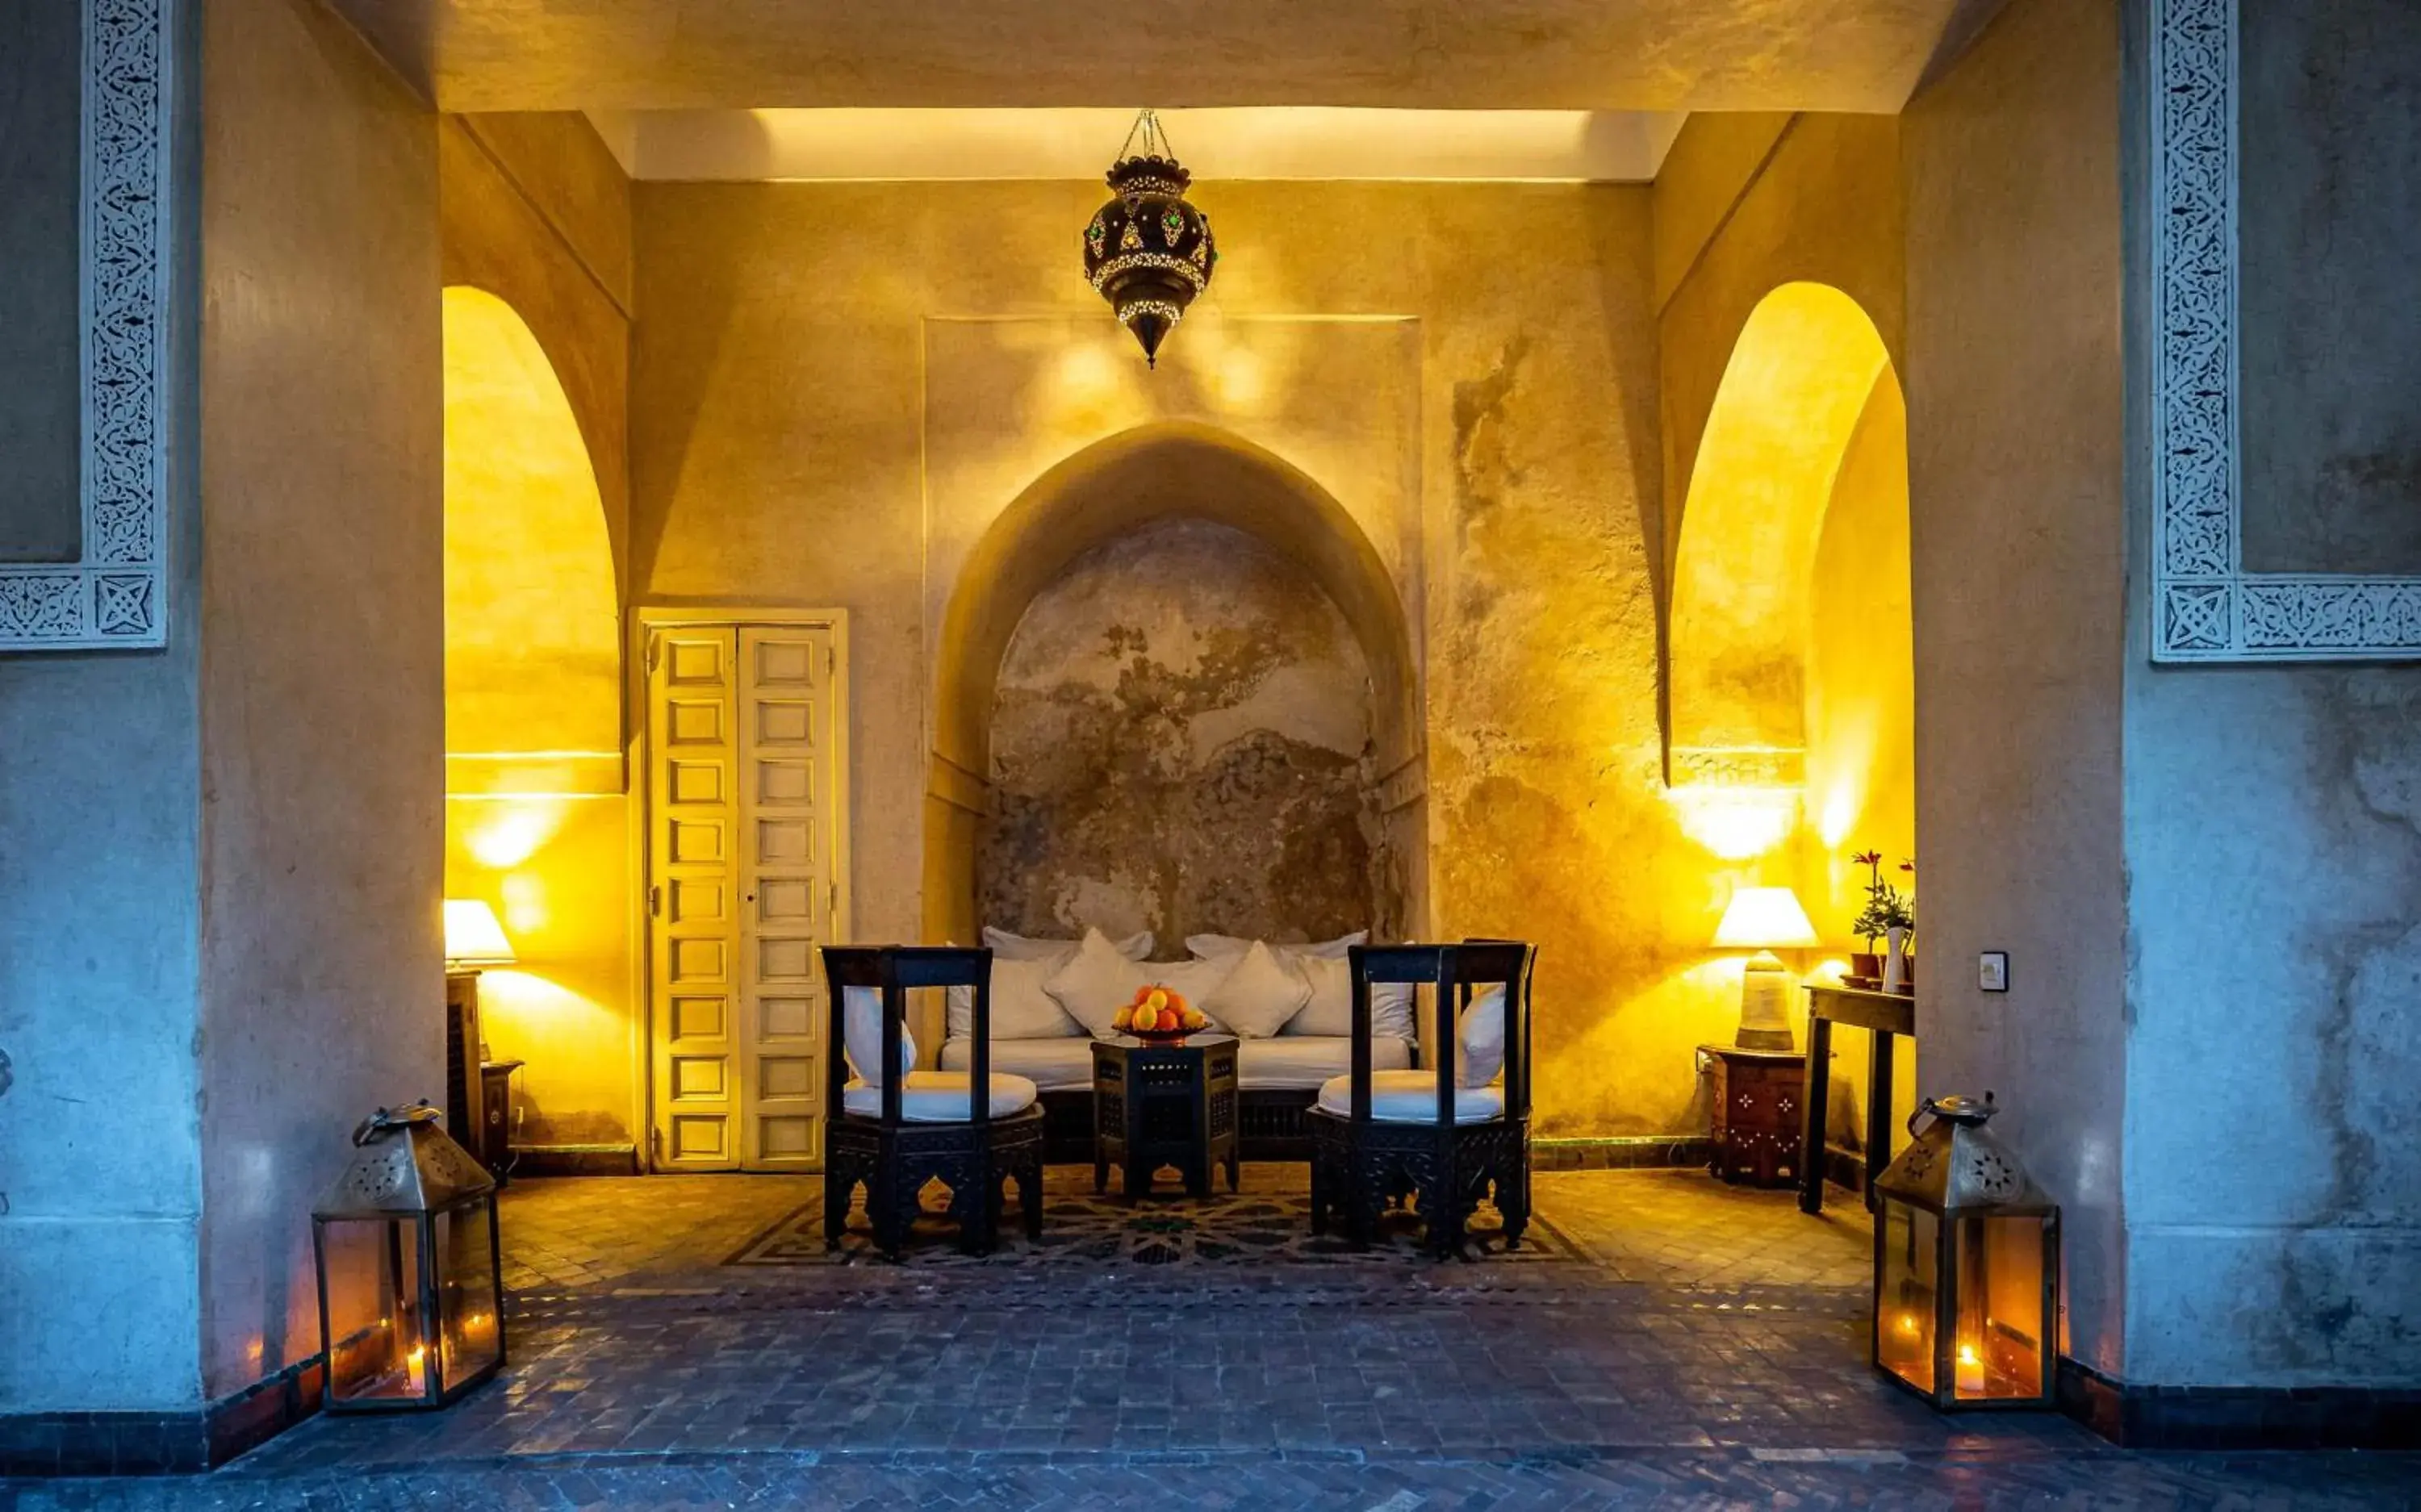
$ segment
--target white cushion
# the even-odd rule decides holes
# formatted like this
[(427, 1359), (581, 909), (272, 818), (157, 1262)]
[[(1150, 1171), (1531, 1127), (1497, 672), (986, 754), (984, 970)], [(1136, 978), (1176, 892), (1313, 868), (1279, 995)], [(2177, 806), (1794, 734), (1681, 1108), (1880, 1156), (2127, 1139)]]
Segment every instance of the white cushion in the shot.
[[(995, 953), (991, 978), (991, 1033), (993, 1039), (1072, 1037), (1082, 1034), (1082, 1027), (1070, 1019), (1044, 986), (1060, 962), (1054, 959), (1005, 958)], [(973, 1035), (974, 990), (968, 987), (953, 987), (947, 991), (945, 1027), (947, 1037), (966, 1038)]]
[(1133, 1001), (1138, 990), (1151, 980), (1146, 968), (1135, 962), (1098, 930), (1089, 930), (1078, 952), (1046, 980), (1046, 990), (1077, 1022), (1099, 1038), (1115, 1035), (1114, 1021), (1117, 1011)]
[[(1437, 1109), (1437, 1080), (1435, 1070), (1373, 1071), (1371, 1119), (1393, 1123), (1435, 1123)], [(1488, 1121), (1500, 1117), (1504, 1109), (1503, 1090), (1491, 1086), (1461, 1086), (1454, 1091), (1454, 1119), (1457, 1124)], [(1351, 1077), (1347, 1075), (1333, 1078), (1321, 1085), (1317, 1105), (1322, 1110), (1350, 1119), (1351, 1113)]]
[[(991, 1044), (991, 1070), (1027, 1078), (1042, 1091), (1090, 1090), (1092, 1086), (1092, 1038), (1080, 1035), (1040, 1039), (994, 1038)], [(939, 1056), (940, 1068), (966, 1073), (972, 1069), (974, 1039), (962, 1037), (945, 1040)]]
[(1463, 1010), (1459, 1021), (1456, 1051), (1458, 1081), (1466, 1087), (1481, 1087), (1495, 1080), (1504, 1066), (1506, 1034), (1505, 1006), (1506, 990), (1502, 983), (1482, 988)]
[[(923, 1071), (910, 1073), (901, 1083), (902, 1120), (925, 1123), (962, 1123), (969, 1122), (971, 1078), (966, 1072)], [(990, 1077), (990, 1117), (998, 1118), (1014, 1115), (1034, 1104), (1038, 1094), (1035, 1083), (1024, 1077), (996, 1072)], [(852, 1081), (843, 1089), (843, 1106), (847, 1113), (871, 1117), (882, 1115), (882, 1090), (861, 1081)]]
[[(860, 1079), (878, 1089), (882, 1083), (881, 1054), (883, 1018), (881, 991), (874, 988), (855, 987), (844, 989), (844, 1022), (845, 1054), (851, 1068)], [(899, 1070), (904, 1076), (913, 1070), (916, 1054), (914, 1037), (902, 1016), (899, 1047)]]
[[(1238, 1079), (1242, 1090), (1312, 1090), (1351, 1068), (1351, 1038), (1285, 1036), (1241, 1041), (1238, 1048)], [(1091, 1039), (1082, 1037), (1023, 1040), (994, 1039), (991, 1047), (992, 1069), (1029, 1078), (1044, 1092), (1092, 1090)], [(1411, 1046), (1403, 1037), (1373, 1037), (1372, 1065), (1378, 1070), (1404, 1069), (1412, 1065)], [(960, 1037), (945, 1042), (939, 1057), (943, 1069), (965, 1072), (972, 1068), (973, 1040)]]
[(1256, 941), (1237, 959), (1225, 979), (1202, 1005), (1205, 1011), (1241, 1038), (1260, 1038), (1276, 1035), (1305, 1004), (1311, 990), (1302, 975), (1279, 959), (1267, 944)]
[[(1350, 962), (1346, 958), (1305, 955), (1294, 958), (1290, 963), (1304, 976), (1311, 991), (1305, 1005), (1282, 1032), (1289, 1036), (1350, 1036), (1351, 1032), (1351, 974)], [(1410, 983), (1373, 983), (1371, 992), (1373, 1036), (1410, 1039), (1416, 1037), (1413, 1013), (1416, 989)]]
[[(1351, 1061), (1351, 1037), (1284, 1035), (1264, 1038), (1241, 1040), (1238, 1049), (1238, 1083), (1243, 1090), (1309, 1090), (1318, 1088), (1331, 1078), (1350, 1071)], [(1412, 1066), (1411, 1047), (1404, 1038), (1373, 1037), (1372, 1064), (1375, 1070), (1400, 1070)]]
[[(1343, 959), (1350, 946), (1367, 943), (1367, 930), (1354, 932), (1327, 942), (1285, 943), (1272, 943), (1272, 949), (1283, 957), (1305, 957)], [(1198, 958), (1241, 955), (1255, 942), (1245, 938), (1206, 933), (1186, 937), (1187, 949)]]
[[(983, 943), (993, 951), (996, 959), (1052, 961), (1061, 964), (1082, 945), (1081, 939), (1044, 939), (1024, 937), (986, 926), (981, 931)], [(1143, 960), (1151, 953), (1156, 939), (1151, 931), (1143, 931), (1113, 943), (1120, 952), (1136, 960)]]

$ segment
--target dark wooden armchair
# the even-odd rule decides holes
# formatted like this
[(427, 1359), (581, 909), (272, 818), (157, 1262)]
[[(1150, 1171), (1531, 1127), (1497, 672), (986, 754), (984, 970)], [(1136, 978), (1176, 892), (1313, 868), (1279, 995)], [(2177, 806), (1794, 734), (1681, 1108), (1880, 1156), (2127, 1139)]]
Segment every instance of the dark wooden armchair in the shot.
[[(1332, 1211), (1342, 1211), (1349, 1236), (1367, 1244), (1389, 1200), (1415, 1196), (1431, 1251), (1441, 1255), (1464, 1253), (1467, 1222), (1484, 1197), (1498, 1208), (1507, 1248), (1517, 1247), (1529, 1220), (1530, 1003), (1535, 947), (1516, 941), (1351, 948), (1353, 1054), (1350, 1073), (1326, 1083), (1309, 1117), (1313, 1141), (1311, 1205), (1314, 1231), (1325, 1233)], [(1434, 1021), (1420, 1070), (1372, 1072), (1370, 992), (1374, 984), (1432, 985)], [(1487, 1020), (1486, 989), (1501, 990), (1501, 1073), (1467, 1086), (1459, 1031), (1474, 1001), (1484, 1004), (1475, 1030)]]
[[(877, 1248), (895, 1260), (919, 1211), (922, 1188), (937, 1178), (948, 1189), (963, 1248), (981, 1255), (995, 1243), (1007, 1179), (1016, 1178), (1027, 1235), (1039, 1238), (1041, 1223), (1044, 1116), (1030, 1079), (990, 1072), (991, 950), (941, 947), (835, 947), (822, 950), (830, 1001), (823, 1222), (828, 1244), (837, 1245), (846, 1231), (853, 1192), (862, 1184)], [(970, 1072), (914, 1071), (914, 1047), (904, 1019), (911, 989), (972, 987), (974, 1003), (973, 1064)]]

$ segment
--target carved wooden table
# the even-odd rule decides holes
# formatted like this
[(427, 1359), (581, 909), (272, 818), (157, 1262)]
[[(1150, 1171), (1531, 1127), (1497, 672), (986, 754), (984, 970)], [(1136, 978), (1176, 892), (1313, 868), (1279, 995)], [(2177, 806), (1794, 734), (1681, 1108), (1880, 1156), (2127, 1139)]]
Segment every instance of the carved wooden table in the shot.
[(1804, 1058), (1794, 1052), (1742, 1048), (1734, 1045), (1705, 1044), (1698, 1051), (1713, 1072), (1712, 1128), (1714, 1153), (1710, 1171), (1727, 1183), (1769, 1187), (1796, 1186), (1802, 1167), (1800, 1110), (1804, 1094)]
[(1190, 1196), (1208, 1198), (1213, 1165), (1225, 1165), (1232, 1192), (1238, 1186), (1237, 1110), (1237, 1039), (1228, 1036), (1204, 1033), (1171, 1046), (1123, 1037), (1093, 1042), (1096, 1191), (1105, 1191), (1111, 1164), (1124, 1167), (1124, 1192), (1130, 1199), (1148, 1195), (1154, 1172), (1164, 1164), (1182, 1171)]
[(1867, 1098), (1864, 1196), (1869, 1211), (1875, 1207), (1874, 1181), (1888, 1162), (1893, 1117), (1895, 1036), (1914, 1036), (1914, 1001), (1907, 995), (1814, 983), (1805, 988), (1809, 1000), (1808, 1041), (1804, 1071), (1799, 1174), (1802, 1210), (1811, 1214), (1820, 1213), (1823, 1198), (1832, 1030), (1835, 1022), (1870, 1030), (1869, 1075)]

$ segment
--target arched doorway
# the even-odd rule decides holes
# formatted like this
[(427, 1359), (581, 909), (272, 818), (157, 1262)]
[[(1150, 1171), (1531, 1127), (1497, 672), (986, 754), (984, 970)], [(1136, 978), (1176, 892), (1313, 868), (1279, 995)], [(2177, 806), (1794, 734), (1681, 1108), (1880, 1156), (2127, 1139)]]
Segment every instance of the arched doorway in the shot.
[[(1825, 284), (1790, 283), (1771, 290), (1747, 318), (1725, 372), (1691, 473), (1677, 556), (1668, 639), (1668, 776), (1684, 829), (1742, 883), (1791, 884), (1830, 949), (1847, 948), (1867, 875), (1849, 860), (1854, 850), (1881, 850), (1888, 870), (1915, 853), (1913, 676), (1906, 404), (1882, 335), (1855, 300)], [(1833, 1103), (1835, 1129), (1853, 1131), (1865, 1093), (1858, 1076)]]
[(444, 290), (446, 771), (446, 896), (487, 902), (499, 916), (517, 959), (510, 968), (486, 970), (477, 985), (480, 1018), (491, 1056), (527, 1062), (517, 1083), (521, 1143), (568, 1145), (628, 1142), (633, 1096), (629, 875), (619, 603), (607, 521), (589, 453), (555, 369), (531, 329), (505, 301), (474, 287)]
[[(1368, 889), (1355, 923), (1396, 933), (1418, 928), (1424, 901), (1417, 663), (1401, 603), (1378, 553), (1335, 499), (1283, 459), (1212, 427), (1163, 423), (1122, 432), (1068, 458), (1023, 491), (974, 547), (946, 607), (938, 647), (927, 843), (928, 937), (971, 939), (991, 903), (1033, 925), (1040, 915), (1103, 923), (1132, 916), (1101, 909), (1158, 909), (1162, 927), (1285, 927), (1271, 912), (1291, 853), (1307, 875), (1335, 867), (1340, 854), (1361, 865)], [(1240, 836), (1244, 814), (1285, 815), (1273, 793), (1324, 787), (1327, 800), (1294, 809), (1299, 831), (1263, 824), (1260, 845), (1226, 857), (1248, 882), (1224, 897), (1208, 881), (1211, 858), (1162, 857), (1154, 877), (1154, 833), (1164, 833), (1184, 789), (1209, 783), (1239, 796), (1215, 827)], [(1000, 756), (1038, 750), (1070, 718), (1109, 766), (1138, 754), (1117, 749), (1119, 732), (1159, 727), (1163, 760), (1128, 762), (1117, 801), (1095, 808), (1082, 860), (1036, 830), (1071, 810), (1051, 797), (1082, 788), (1085, 772), (1039, 772)], [(1060, 880), (1039, 890), (1010, 883), (1005, 874), (1039, 845), (1051, 853)], [(1300, 771), (1269, 740), (1270, 721), (1292, 718)], [(1358, 836), (1342, 834), (1337, 787), (1350, 781)], [(1334, 708), (1335, 690), (1357, 679), (1365, 691), (1358, 710)], [(1305, 932), (1346, 905), (1330, 898), (1291, 927)], [(1239, 778), (1238, 766), (1261, 768), (1262, 790)]]

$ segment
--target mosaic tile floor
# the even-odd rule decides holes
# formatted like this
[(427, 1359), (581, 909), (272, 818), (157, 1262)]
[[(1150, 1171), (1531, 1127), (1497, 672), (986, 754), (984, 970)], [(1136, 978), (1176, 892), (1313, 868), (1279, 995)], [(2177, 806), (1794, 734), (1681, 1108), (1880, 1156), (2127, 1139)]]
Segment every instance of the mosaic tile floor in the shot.
[[(2401, 1506), (2421, 1504), (2421, 1459), (2398, 1456), (2152, 1456), (2118, 1452), (2056, 1416), (1941, 1419), (1874, 1379), (1862, 1359), (1867, 1228), (1853, 1202), (1806, 1219), (1785, 1193), (1742, 1192), (1682, 1172), (1574, 1172), (1539, 1175), (1536, 1205), (1574, 1252), (1564, 1263), (1187, 1264), (1054, 1266), (1010, 1255), (992, 1264), (726, 1266), (723, 1263), (816, 1198), (814, 1179), (730, 1177), (523, 1182), (505, 1199), (515, 1363), (499, 1381), (436, 1417), (313, 1420), (214, 1475), (183, 1481), (24, 1484), (0, 1490), (0, 1504), (30, 1509), (303, 1507), (1326, 1507), (1384, 1512), (1646, 1505)], [(1245, 1193), (1284, 1199), (1300, 1191), (1300, 1168), (1248, 1167)], [(1054, 1202), (1089, 1194), (1089, 1172), (1054, 1172)]]

